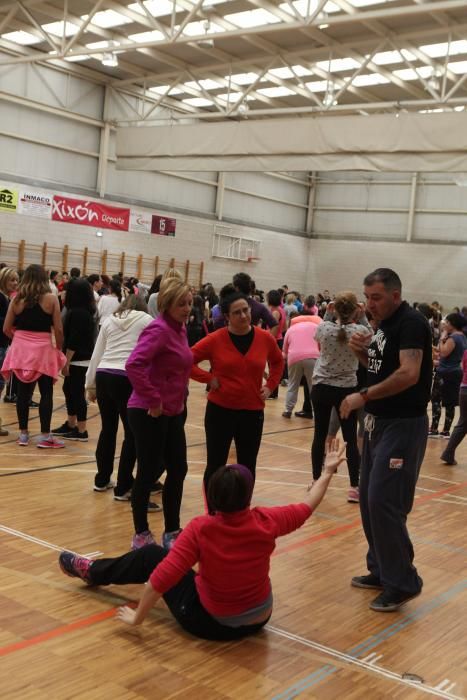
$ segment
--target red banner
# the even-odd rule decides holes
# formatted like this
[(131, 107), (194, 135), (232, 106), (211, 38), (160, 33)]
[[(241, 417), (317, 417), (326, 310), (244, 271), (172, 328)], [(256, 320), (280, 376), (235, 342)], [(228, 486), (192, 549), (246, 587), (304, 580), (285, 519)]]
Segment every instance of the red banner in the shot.
[(129, 231), (130, 210), (111, 206), (101, 203), (93, 201), (79, 200), (58, 195), (53, 196), (52, 220), (76, 224), (91, 226), (97, 228), (104, 228), (125, 231)]
[(153, 215), (152, 220), (151, 233), (153, 234), (171, 236), (175, 236), (176, 224), (176, 219), (172, 218)]

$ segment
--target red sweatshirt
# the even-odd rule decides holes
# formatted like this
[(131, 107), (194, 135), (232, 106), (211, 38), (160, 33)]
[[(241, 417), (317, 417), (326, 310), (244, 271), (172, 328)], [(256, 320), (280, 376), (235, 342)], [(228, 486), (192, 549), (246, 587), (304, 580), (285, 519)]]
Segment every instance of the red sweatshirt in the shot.
[(197, 381), (208, 384), (214, 376), (220, 383), (219, 389), (209, 391), (208, 400), (225, 408), (252, 410), (263, 410), (264, 402), (260, 395), (263, 382), (263, 376), (266, 364), (269, 364), (269, 377), (265, 385), (272, 391), (277, 387), (281, 379), (283, 367), (283, 359), (274, 337), (267, 331), (254, 327), (254, 339), (247, 353), (243, 355), (235, 346), (231, 339), (227, 328), (222, 328), (208, 335), (192, 347), (195, 365), (204, 360), (209, 360), (211, 367), (211, 373), (194, 366), (190, 376)]
[(270, 557), (275, 547), (275, 539), (299, 528), (310, 516), (312, 511), (307, 504), (300, 503), (286, 506), (249, 508), (233, 513), (219, 513), (195, 517), (181, 533), (167, 557), (157, 565), (150, 577), (150, 583), (157, 592), (163, 594), (172, 587), (199, 561), (195, 582), (201, 603), (210, 614), (220, 617), (238, 615), (262, 604), (270, 594), (271, 586), (269, 576)]

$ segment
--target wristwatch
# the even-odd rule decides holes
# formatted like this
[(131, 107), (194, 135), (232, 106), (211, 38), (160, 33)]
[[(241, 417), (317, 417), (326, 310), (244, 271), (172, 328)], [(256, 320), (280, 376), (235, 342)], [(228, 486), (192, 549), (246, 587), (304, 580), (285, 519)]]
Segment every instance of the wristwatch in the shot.
[(368, 393), (369, 388), (367, 387), (363, 387), (365, 388), (360, 389), (359, 393), (363, 399), (365, 404), (368, 400), (370, 400), (370, 396), (369, 398)]

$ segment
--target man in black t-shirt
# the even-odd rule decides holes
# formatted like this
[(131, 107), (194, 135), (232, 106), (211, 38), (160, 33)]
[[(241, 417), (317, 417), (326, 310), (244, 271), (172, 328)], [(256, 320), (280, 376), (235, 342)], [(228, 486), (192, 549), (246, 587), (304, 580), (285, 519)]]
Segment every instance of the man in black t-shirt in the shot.
[(429, 324), (423, 315), (409, 306), (401, 297), (401, 281), (395, 272), (386, 268), (379, 268), (365, 278), (364, 287), (367, 308), (378, 323), (378, 330), (372, 335), (355, 334), (348, 343), (362, 363), (367, 365), (367, 385), (358, 392), (346, 397), (339, 408), (344, 419), (351, 411), (364, 406), (367, 411), (360, 483), (360, 506), (363, 526), (369, 547), (367, 557), (368, 575), (354, 577), (351, 584), (356, 587), (383, 589), (370, 605), (373, 610), (384, 612), (394, 611), (421, 592), (423, 583), (413, 564), (414, 553), (406, 525), (407, 516), (412, 508), (417, 480), (425, 452), (428, 433), (427, 405), (430, 397), (432, 372), (431, 335)]

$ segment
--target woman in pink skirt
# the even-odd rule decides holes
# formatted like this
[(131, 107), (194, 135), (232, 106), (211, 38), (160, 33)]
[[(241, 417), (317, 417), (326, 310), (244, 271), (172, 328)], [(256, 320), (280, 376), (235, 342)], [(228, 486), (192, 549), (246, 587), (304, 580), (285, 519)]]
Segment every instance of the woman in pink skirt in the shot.
[[(61, 448), (65, 445), (50, 434), (50, 426), (53, 404), (53, 385), (66, 362), (66, 358), (60, 350), (63, 340), (63, 332), (58, 299), (51, 291), (45, 269), (39, 265), (30, 265), (24, 272), (17, 295), (10, 304), (2, 331), (13, 340), (0, 371), (7, 380), (12, 371), (18, 379), (17, 401), (16, 405), (20, 434), (17, 442), (21, 446), (27, 446), (29, 442), (28, 422), (30, 401), (37, 381), (40, 393), (39, 414), (42, 434), (37, 443), (38, 448)], [(52, 342), (52, 327), (55, 335), (55, 347)]]

